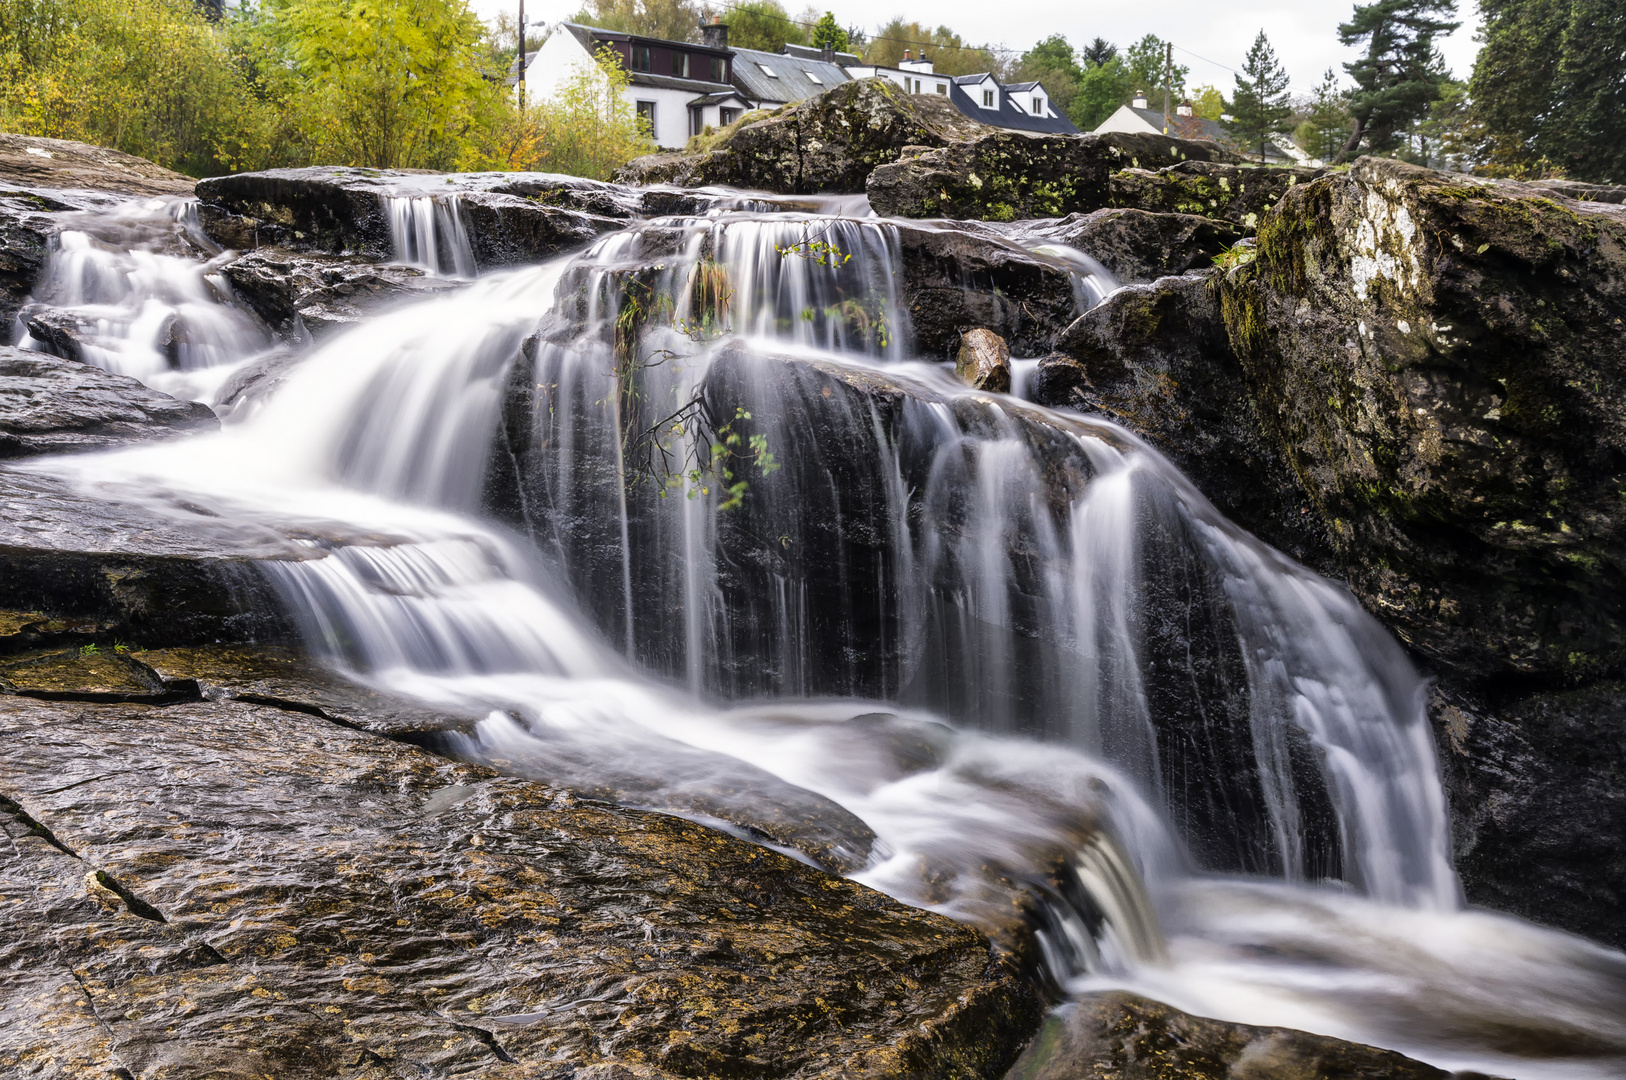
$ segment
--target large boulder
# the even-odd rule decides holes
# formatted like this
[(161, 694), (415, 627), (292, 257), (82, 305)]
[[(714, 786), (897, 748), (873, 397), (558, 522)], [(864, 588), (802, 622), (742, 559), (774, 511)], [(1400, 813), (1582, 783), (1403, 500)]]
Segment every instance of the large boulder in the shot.
[(327, 1077), (343, 1074), (586, 1075), (650, 1077), (1000, 1076), (1038, 1020), (1037, 996), (998, 964), (977, 932), (752, 844), (667, 816), (580, 802), (564, 791), (438, 757), (298, 711), (228, 701), (166, 705), (50, 703), (0, 698), (0, 896), (9, 966), (1, 992), (0, 1072), (28, 1068), (87, 1077), (111, 1059), (135, 1075)]
[(0, 346), (0, 459), (67, 451), (90, 450), (218, 428), (214, 413), (202, 403), (181, 401), (148, 388), (138, 381), (85, 364), (40, 353)]
[(961, 114), (944, 95), (909, 95), (890, 81), (877, 77), (842, 84), (812, 98), (780, 108), (759, 119), (749, 119), (722, 134), (707, 151), (694, 154), (662, 154), (636, 159), (617, 174), (617, 181), (632, 184), (664, 183), (692, 187), (723, 185), (787, 194), (860, 193), (873, 169), (898, 160), (907, 148), (939, 147), (986, 134), (990, 128)]
[(388, 301), (456, 287), (456, 281), (426, 273), (423, 268), (378, 262), (359, 255), (333, 255), (262, 246), (222, 266), (221, 273), (232, 284), (232, 290), (277, 332), (291, 337), (301, 329), (315, 336), (362, 321)]
[(1626, 225), (1626, 210), (1597, 201), (1573, 202), (1549, 190), (1436, 173), (1391, 161), (1362, 159), (1348, 172), (1294, 187), (1261, 223), (1256, 260), (1233, 268), (1219, 284), (1223, 313), (1260, 417), (1328, 534), (1337, 565), (1363, 603), (1409, 644), (1441, 680), (1430, 709), (1446, 771), (1459, 864), (1468, 898), (1623, 945), (1619, 911), (1626, 889), (1626, 867), (1614, 855), (1626, 828), (1626, 571)]
[(1322, 520), (1308, 512), (1309, 500), (1264, 429), (1239, 364), (1229, 348), (1211, 270), (1121, 288), (1070, 325), (1058, 339), (1055, 352), (1041, 360), (1029, 393), (1040, 404), (1102, 415), (1129, 428), (1162, 452), (1227, 516), (1304, 562), (1325, 566), (1327, 553)]
[(1032, 219), (1004, 227), (1006, 234), (1030, 247), (1049, 243), (1063, 244), (1089, 254), (1121, 283), (1145, 283), (1168, 276), (1211, 267), (1215, 259), (1248, 235), (1245, 229), (1229, 222), (1193, 214), (1156, 212), (1137, 209), (1111, 208), (1084, 213), (1075, 213), (1059, 219)]
[(1158, 212), (1200, 215), (1235, 224), (1249, 231), (1256, 229), (1263, 214), (1276, 204), (1289, 189), (1323, 175), (1323, 170), (1301, 167), (1263, 167), (1194, 159), (1156, 170), (1130, 167), (1111, 176), (1109, 205)]
[(140, 157), (76, 141), (0, 133), (0, 182), (34, 188), (74, 189), (146, 196), (191, 196), (195, 180)]
[(970, 219), (994, 221), (1055, 217), (1120, 205), (1114, 198), (1113, 175), (1121, 170), (1143, 167), (1156, 168), (1188, 161), (1221, 163), (1239, 160), (1235, 154), (1214, 143), (1184, 140), (1153, 134), (1034, 135), (1015, 131), (1001, 130), (880, 165), (869, 174), (865, 189), (874, 210), (883, 216)]

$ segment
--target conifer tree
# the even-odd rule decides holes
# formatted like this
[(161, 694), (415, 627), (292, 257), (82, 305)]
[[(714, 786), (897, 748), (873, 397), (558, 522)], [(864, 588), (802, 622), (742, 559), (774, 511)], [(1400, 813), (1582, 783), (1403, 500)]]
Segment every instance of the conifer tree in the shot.
[(1338, 27), (1340, 40), (1346, 46), (1366, 45), (1365, 55), (1343, 66), (1356, 83), (1349, 102), (1355, 124), (1348, 141), (1333, 163), (1342, 163), (1366, 138), (1375, 153), (1392, 153), (1413, 124), (1427, 115), (1432, 103), (1440, 96), (1440, 85), (1445, 76), (1436, 56), (1435, 39), (1456, 29), (1459, 24), (1442, 18), (1455, 10), (1454, 0), (1378, 0), (1355, 7), (1351, 21)]
[(849, 49), (849, 35), (837, 22), (832, 12), (826, 11), (812, 30), (809, 44), (818, 48), (830, 48), (840, 53)]
[(1283, 123), (1293, 113), (1288, 101), (1289, 79), (1269, 43), (1265, 32), (1261, 29), (1245, 59), (1243, 73), (1236, 76), (1236, 87), (1232, 107), (1233, 116), (1232, 131), (1246, 146), (1258, 146), (1261, 164), (1265, 160), (1269, 136), (1283, 129)]

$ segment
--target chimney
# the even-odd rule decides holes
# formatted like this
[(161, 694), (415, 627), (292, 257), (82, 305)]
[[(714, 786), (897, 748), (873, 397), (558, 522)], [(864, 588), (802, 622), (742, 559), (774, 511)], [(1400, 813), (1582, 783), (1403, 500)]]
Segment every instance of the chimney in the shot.
[(1133, 108), (1144, 109), (1148, 107), (1148, 101), (1144, 90), (1137, 90), (1131, 103)]
[(909, 49), (905, 49), (902, 58), (904, 62), (909, 62), (912, 58), (912, 51)]
[(721, 15), (713, 15), (709, 21), (701, 24), (703, 44), (708, 47), (718, 49), (728, 49), (728, 26), (723, 23)]
[(1194, 115), (1194, 109), (1192, 104), (1187, 100), (1183, 100), (1177, 108), (1177, 115), (1185, 117), (1190, 117)]
[(835, 50), (833, 45), (825, 45), (822, 49), (822, 58), (827, 63), (835, 64)]

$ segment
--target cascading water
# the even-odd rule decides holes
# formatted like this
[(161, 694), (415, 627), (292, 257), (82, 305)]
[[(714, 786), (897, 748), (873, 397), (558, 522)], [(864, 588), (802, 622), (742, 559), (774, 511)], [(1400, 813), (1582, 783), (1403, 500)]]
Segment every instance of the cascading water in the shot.
[(461, 278), (472, 278), (476, 272), (475, 258), (463, 219), (460, 200), (453, 196), (385, 195), (380, 197), (388, 216), (394, 255), (400, 262), (425, 268), (432, 273)]
[[(175, 492), (225, 518), (314, 537), (312, 560), (267, 566), (318, 652), (362, 680), (487, 718), (446, 749), (518, 773), (731, 828), (1008, 939), (1016, 889), (1036, 898), (1036, 932), (1053, 976), (1078, 988), (1128, 985), (1205, 1015), (1309, 1028), (1519, 1077), (1616, 1076), (1626, 1059), (1626, 959), (1590, 944), (1501, 917), (1460, 911), (1420, 681), (1397, 644), (1345, 593), (1236, 530), (1157, 454), (1114, 426), (964, 389), (932, 364), (909, 361), (911, 330), (897, 297), (897, 251), (888, 222), (753, 211), (645, 222), (566, 260), (482, 279), (457, 294), (422, 301), (314, 350), (271, 395), (218, 435), (51, 466), (121, 499)], [(1567, 1060), (1521, 1048), (1571, 1037), (1580, 1050)]]
[(55, 352), (50, 342), (32, 336), (27, 325), (32, 318), (57, 327), (75, 342), (77, 359), (137, 379), (175, 396), (206, 400), (237, 363), (265, 350), (272, 344), (263, 326), (233, 303), (232, 290), (218, 268), (227, 258), (197, 228), (195, 202), (171, 198), (127, 201), (110, 209), (63, 214), (62, 228), (41, 283), (19, 315), (12, 337), (23, 347)]

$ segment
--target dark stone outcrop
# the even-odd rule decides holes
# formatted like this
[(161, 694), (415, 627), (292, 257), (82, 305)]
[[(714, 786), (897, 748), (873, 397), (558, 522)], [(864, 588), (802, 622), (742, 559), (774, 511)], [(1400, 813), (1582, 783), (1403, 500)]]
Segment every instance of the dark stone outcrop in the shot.
[(1006, 1080), (1419, 1080), (1449, 1080), (1456, 1075), (1390, 1051), (1291, 1029), (1243, 1025), (1194, 1016), (1132, 994), (1119, 991), (1087, 995), (1052, 1015)]
[(0, 133), (0, 183), (42, 188), (74, 189), (148, 196), (160, 195), (191, 196), (195, 180), (144, 159), (118, 151), (74, 141), (4, 133)]
[(67, 451), (94, 450), (139, 441), (188, 434), (219, 427), (213, 412), (202, 403), (181, 401), (150, 389), (138, 381), (87, 365), (39, 353), (0, 346), (0, 459)]
[[(1121, 205), (1114, 197), (1114, 173), (1142, 166), (1154, 168), (1180, 162), (1230, 162), (1237, 156), (1213, 143), (1188, 141), (1152, 134), (1031, 135), (1013, 131), (998, 131), (968, 142), (958, 142), (880, 166), (870, 173), (865, 189), (876, 212), (884, 216), (971, 219), (998, 221), (1052, 217)], [(1178, 209), (1160, 205), (1149, 209)]]
[(1002, 336), (1016, 355), (1029, 357), (1047, 352), (1058, 333), (1070, 323), (1078, 311), (1072, 280), (1064, 266), (1036, 256), (995, 233), (972, 226), (915, 227), (899, 223), (897, 231), (901, 260), (900, 303), (909, 314), (913, 351), (922, 356), (953, 359), (963, 333), (980, 327)]
[(73, 208), (43, 192), (0, 188), (0, 344), (9, 343), (14, 319), (48, 262), (51, 238), (57, 230), (51, 215), (55, 211)]
[(475, 1076), (801, 1077), (806, 1075), (999, 1077), (1039, 1018), (1036, 997), (998, 964), (977, 932), (729, 836), (669, 817), (580, 802), (564, 792), (425, 753), (300, 712), (229, 702), (164, 705), (49, 703), (0, 698), (0, 922), (8, 948), (0, 1070), (44, 1067), (59, 1076), (98, 1076), (110, 1060), (134, 1075), (197, 1073), (298, 1078), (431, 1072)]
[(962, 115), (943, 95), (911, 95), (887, 80), (877, 77), (844, 83), (813, 98), (787, 106), (726, 131), (709, 150), (695, 154), (663, 154), (636, 159), (618, 173), (615, 179), (628, 184), (666, 183), (689, 187), (725, 185), (784, 194), (861, 193), (873, 169), (898, 160), (905, 151), (942, 146), (983, 135), (991, 129)]
[(1069, 245), (1092, 256), (1122, 283), (1142, 283), (1211, 266), (1215, 258), (1247, 235), (1243, 227), (1199, 215), (1116, 208), (1069, 215), (1065, 218), (1028, 220), (1008, 227), (1008, 236), (1025, 242), (1046, 241)]
[(420, 268), (382, 263), (358, 255), (331, 255), (262, 247), (224, 265), (221, 270), (236, 294), (276, 331), (287, 336), (302, 328), (314, 336), (361, 321), (390, 299), (422, 294), (457, 287), (457, 281), (428, 275)]
[(1125, 287), (1076, 320), (1058, 339), (1055, 352), (1041, 360), (1029, 393), (1040, 404), (1102, 415), (1131, 429), (1168, 457), (1225, 515), (1301, 561), (1325, 567), (1328, 559), (1322, 519), (1309, 513), (1309, 499), (1263, 428), (1240, 365), (1230, 349), (1213, 284), (1215, 270)]
[(1110, 180), (1109, 205), (1158, 212), (1200, 215), (1232, 223), (1251, 232), (1258, 227), (1261, 217), (1293, 187), (1321, 176), (1322, 170), (1299, 167), (1259, 167), (1212, 161), (1191, 160), (1157, 170), (1134, 168), (1115, 173)]
[[(212, 240), (239, 251), (270, 245), (301, 251), (362, 255), (377, 260), (393, 256), (389, 218), (382, 199), (391, 195), (432, 198), (461, 215), (477, 268), (486, 269), (544, 258), (585, 244), (602, 233), (619, 227), (642, 203), (641, 193), (587, 181), (541, 174), (425, 174), (344, 167), (312, 167), (237, 174), (198, 182), (199, 222)], [(444, 260), (448, 237), (438, 237)], [(616, 218), (603, 215), (605, 209), (616, 211)]]

